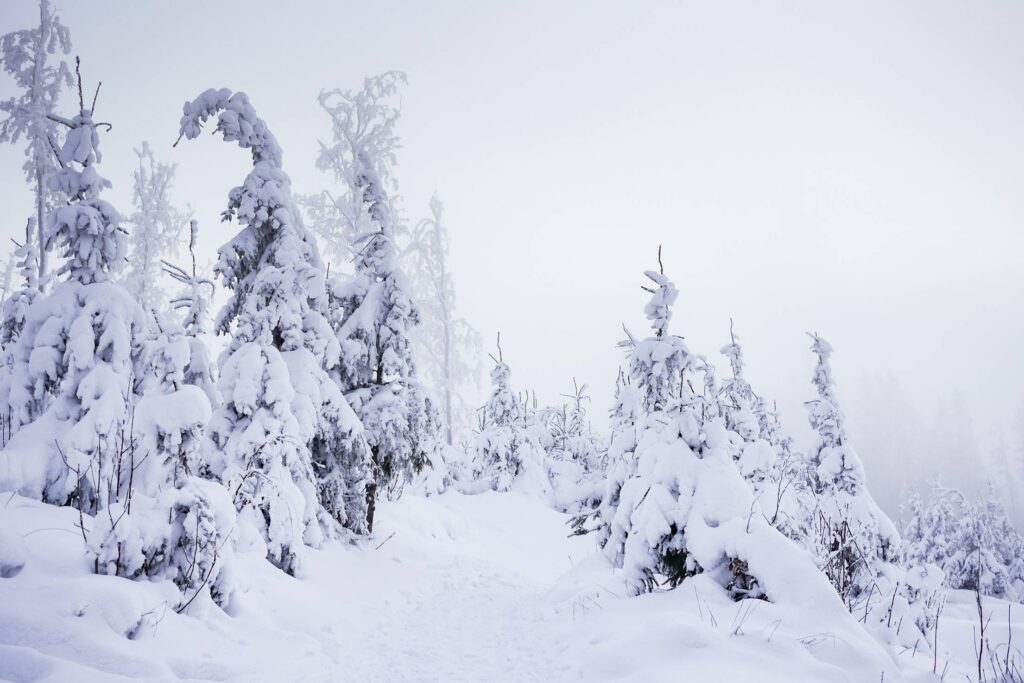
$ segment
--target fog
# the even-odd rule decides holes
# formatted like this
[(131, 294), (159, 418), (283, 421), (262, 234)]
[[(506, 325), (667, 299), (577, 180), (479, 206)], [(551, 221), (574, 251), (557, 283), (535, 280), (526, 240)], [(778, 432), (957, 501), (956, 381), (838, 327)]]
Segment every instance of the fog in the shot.
[[(551, 403), (577, 379), (590, 384), (595, 424), (603, 424), (619, 362), (622, 324), (643, 332), (642, 270), (654, 267), (659, 244), (667, 272), (682, 290), (672, 326), (696, 350), (720, 361), (731, 318), (744, 345), (754, 390), (778, 401), (786, 427), (802, 441), (809, 439), (803, 402), (813, 396), (808, 331), (817, 331), (832, 342), (840, 399), (875, 495), (892, 515), (909, 485), (939, 474), (948, 482), (977, 489), (992, 472), (997, 447), (1024, 468), (1024, 429), (1015, 417), (1024, 405), (1024, 192), (1024, 4), (1008, 2), (700, 3), (527, 2), (523, 3), (176, 2), (160, 3), (66, 0), (56, 3), (71, 32), (89, 93), (102, 80), (96, 117), (114, 125), (102, 142), (102, 173), (115, 184), (109, 199), (129, 214), (133, 147), (148, 139), (159, 158), (178, 163), (176, 201), (191, 205), (201, 223), (207, 259), (235, 228), (218, 223), (228, 190), (244, 178), (248, 155), (207, 137), (173, 149), (182, 103), (210, 86), (244, 90), (280, 140), (296, 191), (310, 193), (331, 185), (314, 167), (318, 138), (329, 135), (328, 120), (315, 101), (320, 88), (357, 87), (363, 76), (390, 69), (406, 71), (398, 175), (406, 220), (421, 218), (434, 190), (445, 200), (460, 309), (491, 345), (498, 330), (515, 385)], [(18, 237), (32, 208), (32, 195), (20, 176), (21, 147), (0, 147), (0, 189), (4, 235)], [(33, 25), (35, 0), (6, 0), (0, 7), (0, 33)], [(0, 99), (13, 94), (10, 79), (1, 78)]]

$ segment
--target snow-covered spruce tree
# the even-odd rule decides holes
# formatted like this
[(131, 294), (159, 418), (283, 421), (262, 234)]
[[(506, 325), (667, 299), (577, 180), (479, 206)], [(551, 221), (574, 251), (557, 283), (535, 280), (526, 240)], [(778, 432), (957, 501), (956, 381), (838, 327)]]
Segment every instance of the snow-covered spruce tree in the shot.
[(183, 371), (183, 381), (201, 388), (214, 408), (220, 408), (220, 401), (216, 386), (217, 378), (216, 365), (210, 360), (205, 339), (209, 331), (211, 301), (215, 291), (215, 285), (212, 280), (199, 274), (196, 259), (196, 250), (198, 239), (198, 222), (194, 218), (190, 222), (189, 250), (191, 257), (191, 267), (189, 271), (162, 260), (163, 271), (173, 280), (184, 286), (184, 291), (170, 301), (171, 308), (183, 313), (182, 325), (190, 347), (189, 361)]
[(421, 313), (421, 322), (413, 335), (414, 355), (424, 381), (438, 398), (443, 414), (447, 444), (452, 447), (455, 434), (462, 434), (468, 429), (473, 410), (463, 397), (465, 387), (479, 384), (481, 339), (478, 332), (463, 318), (457, 316), (454, 283), (448, 267), (449, 240), (443, 217), (444, 205), (436, 195), (430, 201), (431, 217), (424, 219), (417, 224), (404, 255), (409, 271), (416, 303)]
[(341, 347), (340, 363), (333, 375), (362, 422), (372, 457), (372, 474), (366, 486), (367, 526), (372, 531), (375, 503), (379, 495), (394, 496), (424, 468), (439, 463), (440, 421), (435, 404), (419, 381), (412, 356), (411, 333), (420, 320), (405, 276), (398, 264), (396, 238), (400, 224), (390, 191), (394, 186), (391, 170), (398, 141), (393, 129), (399, 112), (388, 103), (405, 77), (395, 71), (367, 79), (359, 92), (336, 90), (321, 92), (320, 103), (331, 119), (334, 138), (331, 145), (322, 144), (318, 165), (334, 175), (342, 189), (340, 235), (355, 234), (356, 255), (353, 275), (337, 277), (329, 282), (330, 316)]
[(904, 542), (905, 562), (909, 565), (937, 565), (944, 573), (946, 586), (953, 589), (978, 590), (983, 594), (1004, 599), (1020, 601), (1024, 598), (1024, 566), (1021, 559), (1024, 552), (1024, 540), (1007, 519), (1004, 510), (990, 497), (974, 505), (960, 492), (935, 482), (926, 501), (916, 492), (905, 507)]
[(739, 339), (733, 331), (730, 320), (730, 343), (721, 348), (721, 353), (728, 358), (732, 375), (723, 382), (720, 396), (726, 427), (739, 437), (734, 443), (734, 456), (742, 474), (752, 486), (763, 508), (772, 508), (768, 497), (773, 485), (772, 478), (777, 469), (778, 455), (770, 443), (762, 437), (760, 423), (754, 409), (757, 398), (744, 374), (745, 361)]
[[(596, 532), (598, 545), (603, 549), (611, 538), (612, 529), (610, 523), (619, 504), (620, 492), (625, 482), (635, 470), (634, 458), (638, 435), (638, 429), (643, 417), (639, 393), (630, 383), (630, 377), (620, 368), (616, 383), (613, 405), (609, 412), (610, 436), (606, 456), (604, 492), (598, 506), (594, 511), (581, 513), (572, 523), (577, 534)], [(621, 536), (616, 542), (621, 543)]]
[[(8, 401), (13, 360), (14, 344), (20, 335), (25, 323), (26, 316), (32, 304), (40, 294), (38, 286), (38, 266), (37, 261), (39, 250), (35, 240), (37, 234), (34, 217), (27, 220), (25, 242), (16, 246), (6, 265), (5, 274), (5, 294), (2, 305), (2, 319), (0, 319), (0, 358), (5, 369), (0, 382), (0, 444), (5, 445), (12, 435), (13, 429), (12, 416)], [(15, 288), (13, 272), (16, 267), (20, 272), (20, 284)]]
[(57, 504), (71, 504), (94, 519), (83, 531), (95, 572), (134, 578), (167, 578), (179, 585), (183, 606), (205, 592), (224, 599), (229, 591), (219, 576), (224, 559), (217, 557), (233, 515), (226, 492), (218, 485), (200, 481), (191, 473), (198, 468), (198, 448), (211, 406), (198, 388), (181, 386), (181, 369), (188, 361), (187, 344), (154, 324), (130, 293), (113, 279), (125, 261), (126, 237), (116, 210), (99, 195), (110, 183), (99, 175), (99, 126), (80, 100), (80, 113), (72, 119), (52, 116), (69, 130), (57, 155), (61, 168), (50, 180), (66, 197), (68, 203), (51, 212), (45, 236), (66, 260), (58, 274), (67, 276), (49, 292), (37, 295), (27, 309), (20, 334), (13, 342), (0, 381), (22, 442), (9, 455), (11, 463), (20, 453), (18, 491)]
[(41, 250), (36, 260), (38, 269), (37, 286), (41, 289), (47, 286), (47, 257), (44, 233), (47, 215), (61, 200), (51, 187), (50, 178), (56, 171), (55, 155), (57, 140), (58, 124), (50, 117), (55, 113), (61, 91), (74, 85), (67, 63), (58, 57), (71, 53), (70, 31), (61, 23), (49, 0), (39, 0), (40, 21), (38, 27), (8, 33), (0, 38), (0, 65), (14, 80), (21, 94), (0, 102), (0, 111), (7, 115), (0, 123), (0, 142), (17, 143), (23, 136), (26, 140), (26, 160), (23, 166), (26, 179), (33, 187), (35, 195), (35, 219), (36, 237), (32, 242)]
[(628, 589), (636, 595), (662, 585), (674, 587), (688, 577), (703, 572), (711, 574), (733, 597), (771, 597), (759, 575), (772, 576), (774, 567), (801, 561), (794, 548), (759, 516), (751, 513), (755, 499), (730, 456), (730, 437), (722, 418), (707, 409), (711, 394), (697, 392), (691, 384), (706, 363), (690, 351), (682, 339), (669, 333), (669, 323), (679, 291), (661, 271), (646, 271), (651, 297), (644, 314), (651, 323), (654, 335), (639, 341), (630, 335), (622, 345), (628, 352), (630, 382), (637, 394), (635, 419), (627, 408), (612, 438), (611, 459), (632, 447), (632, 456), (621, 459), (628, 469), (621, 485), (611, 481), (600, 510), (604, 554), (622, 570)]
[(12, 275), (13, 266), (18, 268), (20, 276), (20, 284), (17, 289), (13, 289), (13, 283), (6, 283), (11, 290), (4, 298), (2, 323), (0, 321), (0, 347), (7, 348), (19, 335), (24, 323), (27, 310), (39, 295), (38, 278), (38, 260), (39, 250), (35, 240), (37, 234), (34, 217), (27, 221), (25, 242), (16, 247), (7, 265), (7, 276)]
[(745, 376), (745, 360), (742, 347), (730, 321), (730, 343), (721, 348), (721, 352), (730, 362), (731, 376), (724, 381), (719, 393), (721, 410), (727, 426), (733, 434), (733, 455), (741, 472), (754, 491), (762, 515), (789, 538), (811, 549), (809, 530), (813, 499), (808, 487), (806, 462), (800, 454), (793, 451), (792, 440), (783, 432), (777, 411), (768, 408), (763, 398), (754, 392)]
[(498, 491), (517, 490), (547, 499), (551, 496), (549, 476), (545, 464), (546, 454), (541, 444), (527, 431), (524, 418), (524, 406), (511, 388), (511, 370), (503, 358), (499, 333), (497, 346), (498, 356), (491, 356), (495, 364), (491, 372), (492, 390), (483, 409), (481, 429), (473, 441), (471, 454), (475, 478), (484, 482), (492, 489)]
[(360, 423), (326, 371), (336, 369), (340, 348), (326, 318), (325, 274), (314, 242), (305, 230), (291, 196), (289, 179), (282, 169), (282, 149), (245, 94), (211, 89), (185, 105), (180, 130), (183, 138), (196, 138), (206, 120), (217, 115), (216, 132), (252, 153), (253, 167), (241, 186), (231, 189), (224, 220), (237, 219), (243, 229), (220, 250), (215, 270), (232, 293), (216, 322), (216, 330), (232, 337), (220, 360), (219, 392), (223, 401), (210, 426), (220, 457), (211, 462), (211, 472), (227, 485), (241, 514), (262, 535), (268, 560), (289, 574), (299, 572), (303, 546), (320, 544), (325, 526), (341, 523), (358, 532), (365, 529), (363, 496), (365, 447)]
[(900, 538), (892, 522), (881, 510), (867, 490), (864, 469), (859, 457), (847, 441), (843, 415), (839, 408), (830, 361), (832, 346), (817, 334), (809, 334), (817, 361), (812, 380), (819, 397), (807, 403), (811, 425), (817, 433), (817, 441), (808, 455), (813, 491), (816, 497), (816, 511), (814, 517), (814, 533), (823, 570), (846, 604), (852, 607), (856, 602), (870, 598), (880, 578), (890, 573), (899, 552)]
[[(8, 298), (13, 291), (14, 285), (14, 273), (17, 266), (17, 254), (12, 254), (4, 263), (2, 270), (3, 271), (2, 294), (0, 297), (4, 302)], [(32, 229), (30, 224), (29, 229)]]
[(228, 489), (202, 475), (209, 471), (203, 452), (206, 428), (211, 418), (211, 405), (204, 388), (188, 382), (187, 373), (197, 360), (193, 356), (195, 348), (182, 326), (165, 314), (158, 313), (138, 345), (141, 351), (134, 383), (135, 393), (130, 425), (128, 455), (132, 473), (126, 493), (98, 513), (88, 537), (88, 551), (97, 572), (132, 578), (164, 578), (173, 581), (180, 590), (179, 612), (201, 595), (210, 595), (218, 605), (226, 605), (232, 590), (229, 574), (223, 571), (231, 555), (228, 532), (234, 526), (235, 512)]
[(778, 410), (774, 403), (770, 408), (763, 397), (756, 395), (752, 409), (760, 427), (761, 436), (773, 449), (775, 456), (774, 467), (771, 472), (768, 485), (763, 488), (761, 506), (768, 521), (790, 539), (812, 552), (816, 549), (812, 530), (815, 505), (815, 500), (807, 461), (803, 454), (796, 449), (792, 438), (784, 430)]
[[(47, 296), (39, 296), (27, 307), (21, 332), (11, 347), (0, 385), (11, 414), (11, 430), (17, 432), (51, 410), (59, 426), (55, 453), (38, 484), (38, 495), (50, 503), (65, 504), (74, 501), (85, 513), (95, 513), (120, 496), (127, 482), (115, 477), (125, 455), (122, 441), (132, 406), (132, 385), (139, 351), (137, 343), (146, 327), (144, 312), (125, 290), (110, 280), (124, 262), (126, 239), (117, 211), (99, 195), (110, 184), (97, 173), (96, 164), (100, 161), (98, 128), (85, 106), (72, 120), (52, 116), (69, 130), (57, 157), (62, 168), (50, 178), (51, 186), (68, 198), (68, 203), (49, 213), (46, 234), (47, 244), (60, 249), (66, 261), (58, 273), (68, 277)], [(51, 425), (47, 426), (46, 443), (54, 443)]]
[(126, 287), (132, 291), (146, 310), (150, 311), (166, 305), (167, 297), (159, 281), (161, 273), (161, 260), (171, 254), (182, 229), (188, 220), (188, 216), (173, 206), (170, 194), (173, 185), (176, 165), (157, 161), (148, 143), (143, 142), (141, 147), (134, 150), (138, 160), (138, 167), (133, 173), (133, 197), (134, 211), (129, 218), (132, 228), (129, 246), (130, 251), (129, 266), (124, 279)]
[(602, 498), (605, 486), (605, 472), (606, 444), (602, 444), (592, 429), (585, 405), (590, 399), (587, 384), (581, 385), (573, 378), (573, 393), (561, 395), (567, 402), (548, 411), (545, 428), (547, 457), (546, 461), (553, 489), (555, 507), (560, 510), (575, 513), (585, 510), (594, 510)]

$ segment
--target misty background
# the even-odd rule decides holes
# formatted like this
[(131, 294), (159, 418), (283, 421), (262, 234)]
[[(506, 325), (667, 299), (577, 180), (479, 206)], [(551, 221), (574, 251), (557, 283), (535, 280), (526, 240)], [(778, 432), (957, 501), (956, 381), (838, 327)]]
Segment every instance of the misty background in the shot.
[[(808, 330), (831, 341), (840, 401), (875, 497), (893, 516), (908, 487), (932, 477), (977, 493), (990, 477), (1010, 500), (1024, 496), (1006, 475), (1024, 472), (1024, 45), (1024, 4), (1014, 2), (712, 3), (515, 2), (511, 3), (198, 2), (56, 1), (79, 57), (88, 94), (103, 80), (95, 118), (114, 125), (102, 139), (101, 173), (115, 184), (107, 199), (129, 214), (134, 148), (148, 139), (158, 159), (178, 164), (174, 200), (198, 217), (205, 261), (237, 228), (218, 221), (228, 193), (251, 167), (246, 153), (205, 138), (174, 149), (182, 103), (212, 86), (244, 90), (280, 141), (296, 193), (313, 193), (332, 185), (314, 166), (319, 138), (329, 138), (328, 119), (315, 100), (321, 88), (357, 88), (364, 76), (395, 68), (408, 74), (399, 129), (404, 144), (397, 169), (405, 221), (414, 225), (435, 190), (444, 201), (460, 312), (481, 332), (490, 351), (497, 331), (517, 389), (536, 391), (540, 403), (557, 403), (575, 378), (590, 385), (594, 425), (603, 428), (620, 360), (621, 325), (644, 332), (642, 270), (655, 267), (660, 243), (666, 270), (681, 290), (672, 330), (727, 370), (718, 348), (728, 342), (730, 317), (743, 344), (754, 391), (777, 400), (786, 427), (803, 445), (810, 437), (803, 402), (813, 397)], [(21, 175), (22, 147), (0, 146), (1, 234), (21, 240), (34, 200)], [(0, 7), (0, 34), (36, 24), (36, 0), (5, 0)], [(0, 77), (0, 99), (14, 94), (11, 81)], [(473, 402), (482, 403), (487, 391), (486, 370)]]

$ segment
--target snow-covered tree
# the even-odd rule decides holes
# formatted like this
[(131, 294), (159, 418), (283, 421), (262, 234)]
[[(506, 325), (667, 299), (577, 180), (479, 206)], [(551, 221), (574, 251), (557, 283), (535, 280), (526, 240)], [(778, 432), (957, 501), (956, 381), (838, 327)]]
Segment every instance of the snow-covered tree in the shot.
[(405, 77), (395, 71), (367, 79), (359, 91), (332, 90), (321, 93), (319, 101), (332, 120), (333, 143), (322, 145), (318, 166), (331, 172), (341, 186), (340, 217), (336, 235), (327, 239), (342, 239), (353, 235), (356, 252), (353, 276), (335, 277), (329, 284), (331, 320), (341, 347), (340, 363), (333, 375), (362, 422), (372, 456), (372, 475), (367, 485), (367, 525), (372, 530), (376, 498), (381, 494), (396, 495), (418, 472), (436, 460), (434, 454), (441, 440), (437, 408), (417, 377), (410, 338), (420, 318), (404, 274), (397, 261), (396, 238), (400, 224), (390, 189), (395, 188), (391, 170), (399, 142), (393, 130), (399, 112), (388, 103)]
[[(223, 603), (231, 589), (220, 576), (225, 557), (226, 532), (233, 524), (229, 495), (222, 486), (195, 476), (202, 467), (200, 449), (211, 408), (204, 391), (183, 381), (191, 350), (179, 325), (153, 320), (116, 278), (125, 261), (127, 239), (118, 213), (100, 194), (111, 184), (99, 174), (99, 127), (81, 99), (78, 116), (68, 119), (51, 114), (51, 118), (68, 129), (57, 157), (61, 169), (50, 177), (51, 188), (65, 196), (66, 203), (50, 212), (45, 233), (48, 246), (58, 249), (66, 261), (57, 274), (65, 277), (48, 293), (39, 293), (26, 307), (22, 327), (5, 352), (5, 364), (0, 372), (0, 392), (10, 411), (13, 431), (11, 462), (18, 458), (19, 491), (59, 505), (73, 505), (93, 519), (81, 529), (95, 572), (134, 578), (168, 578), (181, 589), (181, 610), (204, 593)], [(25, 251), (26, 283), (35, 277), (31, 264), (32, 250)]]
[(189, 271), (162, 260), (163, 271), (173, 280), (184, 286), (184, 291), (169, 301), (172, 309), (183, 312), (183, 318), (180, 322), (187, 337), (190, 349), (189, 360), (183, 371), (183, 382), (202, 388), (213, 407), (220, 407), (220, 402), (216, 387), (217, 372), (215, 364), (211, 362), (207, 349), (206, 339), (209, 329), (211, 299), (215, 291), (214, 282), (198, 273), (196, 254), (198, 235), (198, 222), (194, 218), (190, 222), (189, 250), (191, 257), (191, 267)]
[(181, 231), (188, 219), (186, 214), (176, 208), (171, 201), (171, 194), (176, 168), (174, 164), (157, 161), (148, 143), (143, 141), (141, 148), (134, 149), (139, 165), (133, 172), (133, 197), (134, 211), (128, 219), (132, 226), (129, 264), (124, 283), (148, 312), (166, 306), (167, 296), (159, 281), (161, 273), (161, 260), (172, 253)]
[(590, 400), (587, 384), (581, 385), (573, 378), (573, 393), (561, 395), (567, 401), (547, 411), (545, 430), (546, 461), (554, 494), (554, 504), (557, 509), (574, 513), (583, 510), (593, 510), (602, 498), (605, 486), (605, 460), (607, 447), (593, 430), (588, 417), (586, 405)]
[(282, 149), (245, 94), (211, 89), (184, 106), (180, 135), (193, 140), (210, 117), (217, 116), (216, 132), (252, 153), (253, 167), (241, 186), (231, 190), (224, 220), (236, 219), (243, 229), (220, 250), (215, 270), (232, 294), (216, 321), (216, 330), (232, 337), (220, 360), (219, 388), (223, 404), (214, 417), (210, 432), (221, 456), (211, 462), (211, 470), (234, 494), (236, 507), (264, 538), (268, 560), (290, 574), (299, 571), (304, 544), (317, 545), (334, 522), (362, 531), (363, 474), (359, 469), (366, 450), (360, 423), (326, 371), (337, 369), (339, 345), (325, 316), (327, 300), (324, 271), (315, 243), (305, 230), (291, 195), (289, 178), (282, 169)]
[[(2, 296), (0, 296), (0, 300), (6, 301), (14, 290), (14, 274), (18, 264), (17, 254), (12, 254), (9, 258), (5, 260), (2, 269)], [(31, 223), (27, 229), (32, 230)]]
[(573, 393), (561, 395), (568, 401), (551, 411), (548, 420), (548, 430), (551, 436), (552, 445), (550, 451), (552, 458), (559, 461), (569, 461), (577, 463), (584, 471), (589, 472), (603, 469), (601, 448), (588, 418), (586, 405), (590, 400), (587, 384), (579, 385), (574, 377), (573, 382)]
[(739, 437), (734, 444), (734, 455), (741, 472), (753, 488), (763, 508), (771, 506), (768, 498), (778, 466), (778, 454), (770, 442), (761, 435), (761, 423), (754, 409), (758, 400), (744, 374), (745, 360), (739, 338), (733, 331), (730, 320), (730, 343), (721, 348), (721, 353), (729, 359), (731, 376), (723, 382), (720, 396), (726, 427)]
[(980, 503), (972, 503), (959, 491), (934, 482), (926, 500), (916, 491), (901, 512), (906, 517), (903, 530), (905, 562), (909, 565), (937, 565), (944, 573), (946, 586), (955, 589), (979, 590), (982, 594), (1009, 600), (1024, 601), (1024, 540), (1007, 518), (1004, 511), (990, 496)]
[[(635, 469), (634, 457), (639, 433), (638, 429), (643, 418), (639, 394), (630, 382), (629, 376), (620, 368), (616, 383), (613, 405), (609, 412), (610, 439), (607, 447), (604, 491), (598, 507), (592, 512), (581, 515), (573, 522), (577, 533), (595, 531), (599, 547), (604, 548), (611, 539), (612, 532), (611, 521), (619, 504), (621, 488)], [(619, 535), (615, 542), (621, 544), (623, 538)], [(620, 534), (623, 530), (617, 529)]]
[[(682, 338), (669, 333), (672, 307), (680, 293), (662, 271), (646, 271), (651, 298), (644, 309), (654, 334), (640, 341), (630, 335), (621, 345), (627, 350), (630, 383), (637, 393), (635, 403), (626, 393), (610, 451), (613, 468), (624, 467), (626, 473), (612, 473), (598, 523), (604, 554), (622, 569), (627, 586), (633, 594), (649, 591), (660, 585), (675, 586), (689, 576), (707, 571), (735, 597), (761, 597), (766, 595), (752, 566), (765, 566), (764, 548), (770, 544), (785, 555), (784, 540), (763, 520), (752, 514), (753, 496), (730, 456), (730, 437), (722, 418), (707, 409), (715, 392), (698, 392), (691, 383), (707, 363), (690, 351)], [(762, 546), (747, 546), (747, 537), (757, 537)], [(713, 382), (711, 374), (704, 374), (705, 382)]]
[(68, 276), (49, 295), (36, 297), (26, 310), (22, 328), (10, 351), (0, 386), (11, 413), (11, 429), (16, 432), (51, 411), (60, 426), (56, 444), (61, 459), (52, 458), (39, 493), (46, 501), (63, 504), (73, 500), (86, 512), (95, 512), (120, 496), (128, 481), (117, 477), (126, 456), (123, 439), (132, 408), (132, 384), (139, 352), (137, 343), (146, 327), (145, 314), (131, 296), (111, 279), (124, 263), (126, 240), (117, 211), (99, 195), (110, 184), (97, 173), (99, 135), (90, 110), (83, 107), (73, 119), (52, 117), (68, 129), (58, 157), (62, 168), (50, 178), (52, 188), (60, 191), (69, 201), (48, 215), (46, 237), (48, 245), (59, 249), (66, 260), (59, 273)]
[(88, 536), (87, 550), (97, 572), (132, 578), (169, 579), (180, 589), (179, 611), (203, 594), (211, 596), (218, 604), (225, 605), (232, 590), (227, 574), (221, 573), (231, 554), (228, 535), (235, 522), (234, 507), (227, 489), (203, 476), (208, 470), (203, 451), (206, 427), (211, 417), (211, 404), (203, 388), (187, 381), (188, 368), (194, 364), (194, 346), (182, 325), (159, 313), (139, 343), (140, 352), (133, 384), (135, 393), (128, 436), (129, 465), (132, 472), (127, 490), (98, 514)]
[(811, 425), (817, 433), (817, 441), (808, 455), (812, 488), (816, 501), (814, 524), (818, 553), (823, 569), (848, 606), (869, 595), (878, 579), (887, 572), (898, 555), (900, 538), (892, 522), (878, 506), (867, 489), (864, 468), (858, 455), (847, 441), (843, 415), (838, 404), (830, 359), (833, 350), (828, 342), (816, 334), (809, 334), (817, 361), (812, 380), (819, 397), (807, 403)]
[(392, 232), (402, 228), (395, 220), (397, 209), (393, 198), (398, 184), (392, 172), (400, 142), (395, 130), (401, 111), (390, 103), (407, 77), (401, 72), (391, 71), (365, 79), (363, 88), (356, 92), (334, 89), (320, 92), (318, 102), (331, 119), (333, 139), (330, 144), (321, 142), (317, 164), (318, 168), (335, 176), (341, 183), (338, 193), (327, 191), (302, 200), (311, 218), (311, 228), (324, 243), (326, 252), (341, 269), (356, 260), (361, 252), (361, 238), (380, 229), (366, 205), (368, 199), (361, 188), (368, 179), (361, 179), (361, 165), (371, 167), (378, 187), (375, 214), (389, 213)]
[(38, 269), (37, 286), (41, 289), (47, 285), (47, 257), (44, 232), (48, 213), (56, 206), (60, 199), (51, 186), (50, 179), (57, 167), (55, 160), (58, 125), (50, 116), (55, 114), (60, 94), (74, 82), (67, 64), (60, 56), (69, 54), (71, 49), (70, 32), (61, 22), (49, 0), (39, 0), (40, 21), (37, 27), (8, 33), (0, 38), (0, 65), (13, 79), (20, 93), (0, 103), (0, 109), (6, 116), (0, 123), (0, 142), (16, 143), (23, 137), (26, 141), (24, 171), (26, 179), (33, 187), (35, 198), (35, 227), (38, 233), (32, 243), (41, 251), (35, 261)]
[(24, 324), (26, 312), (39, 294), (38, 281), (38, 260), (39, 250), (36, 241), (35, 217), (27, 221), (25, 242), (17, 246), (7, 264), (5, 279), (13, 280), (13, 270), (16, 266), (20, 273), (20, 284), (17, 289), (13, 289), (13, 282), (4, 283), (11, 290), (4, 296), (2, 322), (0, 322), (0, 347), (7, 348), (19, 335)]
[(535, 435), (527, 429), (523, 405), (511, 387), (511, 369), (504, 359), (498, 334), (497, 357), (492, 355), (495, 365), (491, 372), (492, 390), (483, 409), (482, 426), (472, 443), (472, 458), (475, 478), (485, 482), (495, 491), (519, 490), (547, 499), (552, 495), (544, 448)]
[(417, 306), (421, 312), (421, 322), (413, 336), (414, 355), (424, 380), (438, 398), (443, 412), (447, 442), (450, 447), (454, 442), (454, 435), (464, 432), (469, 426), (472, 409), (464, 397), (466, 388), (479, 382), (481, 338), (478, 332), (463, 318), (457, 316), (454, 282), (448, 267), (448, 233), (443, 221), (444, 205), (436, 195), (430, 201), (431, 216), (417, 223), (405, 255), (409, 268)]

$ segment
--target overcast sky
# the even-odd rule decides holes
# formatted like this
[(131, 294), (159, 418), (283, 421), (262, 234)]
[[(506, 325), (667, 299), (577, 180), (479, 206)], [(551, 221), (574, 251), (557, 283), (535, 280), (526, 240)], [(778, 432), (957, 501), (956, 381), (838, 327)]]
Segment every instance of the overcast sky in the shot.
[[(408, 74), (399, 129), (404, 145), (397, 170), (406, 218), (421, 218), (435, 189), (446, 202), (460, 309), (490, 343), (499, 329), (516, 386), (553, 402), (575, 377), (591, 385), (595, 412), (605, 413), (620, 359), (621, 323), (643, 332), (641, 270), (654, 267), (657, 245), (663, 245), (666, 270), (682, 291), (672, 324), (694, 350), (719, 359), (732, 316), (745, 348), (754, 390), (778, 398), (787, 426), (804, 438), (813, 361), (804, 331), (815, 330), (831, 340), (842, 405), (851, 418), (870, 477), (890, 509), (912, 462), (931, 473), (955, 456), (930, 453), (942, 428), (986, 444), (1024, 403), (1024, 39), (1024, 2), (732, 2), (728, 3), (512, 2), (152, 2), (63, 0), (56, 3), (81, 58), (87, 91), (103, 80), (96, 117), (115, 126), (102, 140), (103, 174), (115, 183), (110, 199), (128, 214), (134, 145), (149, 139), (157, 155), (178, 164), (177, 201), (194, 207), (210, 254), (235, 228), (217, 223), (229, 189), (241, 181), (249, 164), (246, 153), (206, 136), (172, 150), (183, 101), (212, 86), (244, 90), (280, 140), (296, 192), (314, 192), (331, 184), (314, 169), (318, 137), (328, 136), (328, 121), (315, 102), (320, 88), (357, 88), (363, 76), (395, 68)], [(33, 200), (20, 175), (21, 151), (6, 146), (0, 150), (0, 201), (5, 235), (20, 235)], [(34, 0), (2, 0), (0, 32), (33, 25), (37, 12)], [(11, 95), (11, 81), (1, 78), (0, 98)]]

